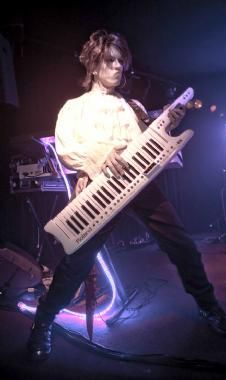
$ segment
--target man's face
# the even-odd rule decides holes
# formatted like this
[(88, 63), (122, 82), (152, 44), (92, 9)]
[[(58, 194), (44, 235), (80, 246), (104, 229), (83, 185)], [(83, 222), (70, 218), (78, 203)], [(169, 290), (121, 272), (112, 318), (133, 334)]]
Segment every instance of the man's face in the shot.
[(118, 49), (113, 46), (111, 46), (108, 51), (105, 55), (103, 60), (101, 61), (96, 70), (97, 71), (97, 75), (95, 77), (96, 82), (98, 82), (104, 87), (110, 89), (114, 88), (120, 85), (123, 71), (124, 67), (122, 58), (121, 53)]

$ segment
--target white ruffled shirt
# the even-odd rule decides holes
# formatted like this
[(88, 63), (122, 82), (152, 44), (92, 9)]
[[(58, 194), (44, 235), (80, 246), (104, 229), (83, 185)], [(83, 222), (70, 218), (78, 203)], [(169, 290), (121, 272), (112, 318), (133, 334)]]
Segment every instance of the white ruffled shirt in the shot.
[(58, 115), (55, 132), (55, 143), (57, 153), (63, 164), (67, 167), (73, 170), (82, 171), (86, 172), (89, 176), (92, 179), (101, 172), (101, 167), (113, 147), (124, 144), (127, 144), (134, 140), (141, 132), (141, 128), (142, 121), (138, 120), (136, 114), (123, 97), (119, 94), (114, 95), (104, 93), (98, 90), (93, 90), (73, 99), (67, 101), (61, 109)]

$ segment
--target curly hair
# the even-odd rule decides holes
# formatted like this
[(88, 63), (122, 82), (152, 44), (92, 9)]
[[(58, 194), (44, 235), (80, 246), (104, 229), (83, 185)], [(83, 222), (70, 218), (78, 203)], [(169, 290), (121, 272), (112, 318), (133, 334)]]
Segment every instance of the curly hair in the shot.
[(108, 50), (112, 45), (120, 50), (123, 59), (124, 65), (124, 73), (128, 70), (131, 65), (132, 57), (126, 40), (121, 34), (117, 33), (108, 33), (105, 29), (101, 29), (91, 34), (88, 41), (83, 45), (79, 59), (84, 66), (86, 70), (86, 75), (82, 83), (82, 85), (88, 92), (91, 88), (93, 79), (93, 73), (98, 65), (104, 58)]

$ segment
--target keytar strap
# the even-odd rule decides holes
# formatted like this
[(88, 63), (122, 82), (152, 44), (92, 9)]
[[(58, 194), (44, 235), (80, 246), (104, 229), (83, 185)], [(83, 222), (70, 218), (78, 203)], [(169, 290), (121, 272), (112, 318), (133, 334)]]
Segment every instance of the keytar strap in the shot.
[[(151, 117), (137, 104), (137, 102), (132, 99), (130, 99), (126, 101), (131, 107), (134, 111), (139, 120), (141, 120), (147, 127), (156, 119)], [(143, 127), (143, 131), (142, 132), (147, 128)]]

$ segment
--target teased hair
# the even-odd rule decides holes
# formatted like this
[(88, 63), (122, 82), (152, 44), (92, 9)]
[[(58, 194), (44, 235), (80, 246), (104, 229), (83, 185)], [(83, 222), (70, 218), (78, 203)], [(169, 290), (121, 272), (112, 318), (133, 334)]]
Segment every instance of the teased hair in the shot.
[(83, 45), (81, 53), (79, 57), (80, 62), (83, 64), (86, 70), (86, 75), (82, 83), (82, 85), (88, 92), (91, 88), (93, 79), (93, 73), (98, 65), (103, 59), (105, 54), (110, 47), (112, 45), (118, 49), (121, 53), (124, 64), (124, 72), (128, 70), (131, 65), (132, 60), (130, 51), (127, 42), (123, 36), (118, 33), (109, 33), (105, 30), (98, 30), (90, 36), (88, 41)]

